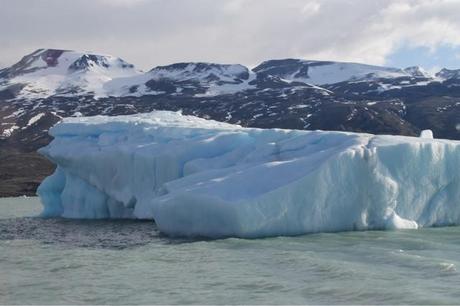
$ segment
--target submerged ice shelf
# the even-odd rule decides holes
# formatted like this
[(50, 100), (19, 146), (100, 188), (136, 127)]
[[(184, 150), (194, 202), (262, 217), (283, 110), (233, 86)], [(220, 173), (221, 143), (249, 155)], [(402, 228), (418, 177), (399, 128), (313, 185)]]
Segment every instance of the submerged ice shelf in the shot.
[(69, 118), (55, 126), (50, 132), (54, 140), (40, 151), (57, 165), (57, 170), (40, 185), (38, 192), (44, 205), (43, 216), (59, 216), (71, 218), (133, 218), (154, 219), (161, 231), (171, 236), (240, 237), (260, 237), (278, 235), (293, 235), (313, 232), (376, 229), (413, 228), (456, 224), (460, 224), (460, 142), (438, 139), (336, 132), (243, 128), (239, 126), (216, 122), (172, 112), (159, 111), (146, 114), (111, 117), (104, 116)]

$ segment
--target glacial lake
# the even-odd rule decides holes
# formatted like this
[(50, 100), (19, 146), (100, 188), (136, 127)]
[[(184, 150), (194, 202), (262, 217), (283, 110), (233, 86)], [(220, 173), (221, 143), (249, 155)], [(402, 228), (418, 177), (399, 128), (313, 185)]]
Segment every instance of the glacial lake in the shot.
[(452, 227), (397, 231), (378, 231), (314, 234), (295, 237), (282, 237), (262, 239), (229, 239), (201, 241), (170, 239), (160, 234), (151, 221), (128, 221), (45, 219), (35, 217), (42, 211), (38, 198), (2, 198), (0, 202), (0, 304), (254, 304), (460, 304), (460, 227)]

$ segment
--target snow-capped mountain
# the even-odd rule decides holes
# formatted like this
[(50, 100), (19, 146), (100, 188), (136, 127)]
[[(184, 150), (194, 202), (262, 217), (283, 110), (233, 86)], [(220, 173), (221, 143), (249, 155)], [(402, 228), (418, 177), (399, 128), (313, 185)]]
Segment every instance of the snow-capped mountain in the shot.
[(209, 63), (199, 63), (179, 63), (166, 66), (159, 66), (142, 75), (131, 77), (115, 79), (107, 83), (105, 87), (107, 91), (113, 96), (139, 96), (147, 94), (155, 95), (162, 94), (172, 94), (176, 95), (191, 94), (198, 96), (214, 96), (224, 94), (229, 94), (255, 87), (249, 84), (255, 77), (254, 73), (250, 72), (248, 68), (238, 64), (234, 65)]
[(423, 86), (433, 82), (440, 81), (440, 79), (432, 76), (420, 67), (416, 66), (403, 69), (370, 65), (355, 63), (323, 61), (310, 61), (295, 59), (283, 59), (281, 60), (272, 60), (264, 62), (253, 69), (257, 73), (275, 75), (285, 80), (309, 83), (324, 87), (330, 90), (353, 95), (358, 95), (381, 94), (390, 90), (398, 90), (406, 87)]
[(9, 91), (17, 98), (32, 99), (45, 98), (55, 95), (66, 96), (91, 94), (97, 97), (106, 95), (102, 85), (115, 78), (133, 76), (140, 74), (133, 66), (119, 58), (108, 55), (98, 55), (65, 50), (45, 49), (40, 49), (26, 56), (16, 64), (10, 67), (0, 71), (0, 90)]
[[(442, 70), (434, 77), (419, 67), (410, 67), (403, 69), (354, 63), (287, 59), (266, 61), (251, 70), (239, 64), (222, 64), (198, 62), (180, 63), (156, 67), (144, 73), (118, 57), (65, 50), (41, 49), (26, 56), (16, 64), (0, 71), (0, 100), (7, 101), (2, 103), (0, 114), (3, 118), (0, 128), (0, 137), (8, 138), (30, 128), (29, 120), (40, 114), (55, 114), (54, 122), (58, 117), (101, 114), (122, 114), (149, 111), (153, 109), (183, 109), (195, 114), (246, 125), (267, 127), (276, 126), (290, 128), (357, 129), (348, 126), (364, 113), (372, 121), (384, 115), (385, 128), (379, 125), (375, 129), (367, 122), (364, 130), (376, 133), (380, 131), (394, 132), (402, 129), (393, 125), (406, 111), (406, 103), (420, 100), (430, 96), (456, 95), (459, 91), (459, 70)], [(404, 133), (416, 133), (417, 128), (409, 125)], [(385, 112), (371, 109), (384, 106)], [(439, 109), (452, 108), (450, 104)], [(324, 116), (334, 116), (332, 120)]]
[(296, 84), (292, 84), (292, 81), (282, 79), (274, 75), (258, 74), (244, 66), (237, 64), (221, 64), (197, 62), (192, 62), (188, 63), (178, 63), (166, 66), (159, 66), (142, 75), (131, 77), (114, 79), (105, 85), (106, 92), (111, 96), (117, 97), (130, 96), (157, 95), (188, 96), (192, 96), (197, 98), (210, 97), (247, 92), (285, 88), (293, 89), (295, 87), (328, 94), (328, 90), (303, 82)]
[(356, 81), (374, 79), (392, 79), (404, 77), (414, 77), (431, 78), (430, 75), (419, 67), (410, 67), (405, 69), (393, 68), (355, 63), (340, 62), (322, 61), (310, 61), (295, 59), (283, 59), (281, 60), (271, 60), (264, 62), (252, 70), (258, 73), (264, 73), (278, 76), (291, 81), (305, 82), (317, 85), (323, 85), (339, 83), (347, 81)]
[(419, 67), (410, 67), (403, 69), (354, 63), (323, 61), (311, 61), (295, 59), (269, 60), (251, 70), (244, 66), (237, 64), (232, 65), (200, 62), (182, 63), (156, 67), (145, 73), (138, 70), (132, 65), (119, 58), (108, 55), (100, 55), (73, 51), (50, 49), (40, 49), (25, 57), (15, 65), (0, 71), (0, 97), (33, 100), (57, 96), (62, 97), (93, 96), (93, 98), (159, 96), (163, 95), (174, 96), (192, 96), (197, 98), (210, 97), (247, 92), (282, 90), (281, 97), (299, 89), (326, 95), (333, 93), (359, 96), (367, 98), (371, 95), (383, 95), (387, 92), (405, 88), (443, 82), (459, 78), (459, 70), (451, 70), (443, 69), (434, 77)]
[(413, 66), (403, 69), (403, 71), (407, 73), (409, 77), (420, 78), (432, 79), (433, 77), (432, 75), (421, 67), (419, 66)]
[(445, 69), (440, 70), (436, 75), (437, 77), (445, 80), (452, 79), (460, 79), (460, 69), (456, 69), (454, 70), (443, 68)]
[[(166, 66), (156, 67), (145, 73), (138, 70), (132, 65), (119, 58), (108, 55), (100, 55), (66, 50), (46, 49), (40, 49), (26, 56), (16, 64), (0, 71), (0, 95), (9, 98), (32, 100), (53, 97), (71, 97), (92, 95), (96, 98), (154, 95), (164, 95), (204, 97), (210, 97), (231, 94), (251, 90), (286, 87), (290, 88), (294, 87), (291, 80), (285, 80), (273, 75), (260, 75), (239, 64), (193, 63), (178, 63)], [(328, 91), (303, 82), (295, 86), (314, 91), (323, 91), (326, 95)]]

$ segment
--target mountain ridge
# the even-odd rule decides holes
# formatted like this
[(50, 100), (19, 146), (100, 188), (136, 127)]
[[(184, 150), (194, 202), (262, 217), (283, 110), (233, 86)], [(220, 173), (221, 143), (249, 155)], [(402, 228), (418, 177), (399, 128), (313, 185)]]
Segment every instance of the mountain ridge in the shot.
[[(314, 85), (332, 91), (326, 87), (343, 82), (367, 82), (374, 81), (378, 86), (372, 90), (381, 92), (402, 87), (424, 85), (431, 82), (442, 82), (447, 80), (460, 78), (460, 70), (442, 68), (436, 75), (431, 75), (418, 66), (398, 68), (348, 62), (307, 60), (290, 58), (265, 61), (251, 69), (241, 64), (222, 64), (207, 62), (184, 62), (154, 67), (147, 72), (143, 72), (121, 59), (113, 56), (67, 50), (51, 49), (39, 49), (23, 57), (18, 63), (0, 70), (0, 91), (7, 91), (12, 88), (26, 93), (21, 97), (33, 99), (55, 95), (78, 94), (74, 91), (81, 89), (80, 95), (93, 94), (98, 97), (117, 97), (133, 95), (155, 95), (165, 92), (154, 82), (163, 79), (189, 83), (194, 81), (200, 85), (210, 87), (209, 92), (199, 92), (194, 94), (209, 95), (231, 94), (253, 88), (259, 74), (277, 77), (283, 82), (298, 82), (307, 85)], [(36, 80), (41, 76), (56, 79), (54, 84), (45, 84)], [(386, 81), (399, 79), (397, 83)], [(246, 86), (240, 85), (247, 79)], [(91, 82), (92, 86), (84, 85)], [(79, 78), (74, 73), (80, 73)], [(188, 88), (192, 84), (185, 84)], [(49, 73), (45, 73), (49, 68)]]

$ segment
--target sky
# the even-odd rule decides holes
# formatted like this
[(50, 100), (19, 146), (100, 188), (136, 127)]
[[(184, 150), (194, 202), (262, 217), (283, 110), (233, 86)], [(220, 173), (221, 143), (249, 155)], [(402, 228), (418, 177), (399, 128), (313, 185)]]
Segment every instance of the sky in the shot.
[(51, 48), (77, 50), (118, 56), (144, 70), (174, 62), (197, 61), (224, 63), (239, 63), (252, 67), (265, 60), (279, 58), (293, 58), (361, 62), (371, 64), (401, 67), (419, 65), (432, 72), (441, 68), (460, 68), (460, 0), (67, 0), (0, 0), (0, 67), (6, 67), (16, 62), (23, 56), (39, 48)]

